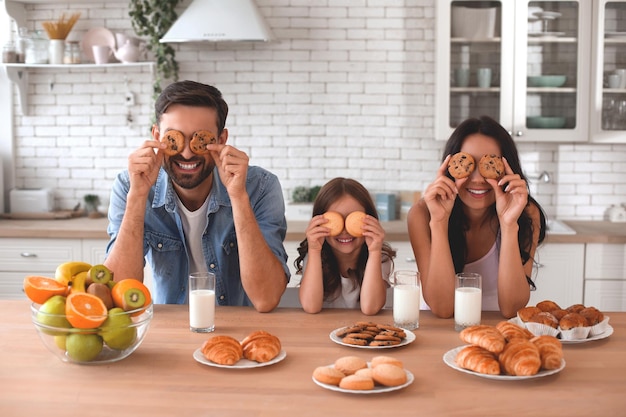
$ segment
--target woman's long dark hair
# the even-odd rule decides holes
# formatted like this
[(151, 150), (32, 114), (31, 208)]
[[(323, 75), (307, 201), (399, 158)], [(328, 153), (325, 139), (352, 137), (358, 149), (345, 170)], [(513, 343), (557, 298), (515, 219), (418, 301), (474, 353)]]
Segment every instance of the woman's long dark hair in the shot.
[[(348, 195), (355, 199), (364, 207), (366, 213), (378, 219), (378, 214), (373, 200), (368, 190), (356, 180), (339, 177), (331, 180), (320, 189), (313, 205), (313, 216), (325, 213), (331, 205), (343, 196)], [(321, 256), (324, 290), (324, 300), (332, 300), (339, 296), (341, 284), (341, 276), (338, 263), (329, 244), (324, 240)], [(352, 281), (355, 288), (361, 286), (363, 279), (366, 264), (369, 254), (367, 245), (363, 243), (358, 259), (356, 269), (349, 271), (349, 277)], [(298, 273), (302, 273), (304, 260), (308, 251), (308, 243), (306, 237), (298, 248), (299, 257), (293, 262)], [(397, 253), (384, 241), (382, 250), (383, 258), (383, 263), (388, 259), (392, 261)]]
[[(515, 143), (508, 132), (497, 122), (487, 116), (482, 116), (478, 118), (470, 118), (461, 123), (452, 134), (446, 144), (443, 154), (442, 161), (448, 156), (459, 152), (465, 139), (470, 135), (478, 133), (491, 137), (498, 143), (502, 156), (506, 159), (514, 173), (519, 174), (522, 179), (527, 180), (522, 170), (517, 149)], [(455, 271), (461, 273), (467, 260), (467, 245), (464, 233), (468, 230), (468, 221), (462, 209), (463, 204), (457, 195), (449, 221), (449, 228), (448, 235)], [(524, 265), (530, 258), (530, 251), (532, 246), (534, 230), (531, 217), (524, 209), (518, 220), (519, 229), (518, 236), (520, 254)], [(539, 209), (540, 218), (539, 244), (544, 241), (546, 230), (546, 219), (545, 214), (539, 203), (531, 196), (529, 192), (527, 205), (534, 205)], [(495, 201), (489, 209), (491, 216), (497, 216)], [(527, 277), (530, 285), (534, 287), (531, 278)], [(455, 179), (448, 173), (449, 178)]]

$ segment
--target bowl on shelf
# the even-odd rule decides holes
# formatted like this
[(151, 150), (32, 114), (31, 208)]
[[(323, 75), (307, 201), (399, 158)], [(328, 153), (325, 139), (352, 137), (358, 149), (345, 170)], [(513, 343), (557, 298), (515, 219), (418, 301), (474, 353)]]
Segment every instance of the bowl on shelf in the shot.
[[(129, 356), (139, 347), (147, 333), (153, 314), (153, 303), (135, 310), (109, 312), (107, 320), (98, 327), (89, 329), (71, 327), (64, 314), (54, 314), (40, 311), (41, 305), (34, 302), (31, 306), (31, 319), (40, 338), (47, 349), (64, 362), (83, 364), (105, 364), (119, 361)], [(98, 317), (89, 317), (95, 319)]]
[(564, 128), (566, 121), (566, 117), (534, 116), (528, 117), (526, 123), (528, 128), (553, 129)]
[(539, 76), (527, 76), (527, 83), (528, 87), (560, 87), (564, 85), (567, 79), (566, 75), (543, 75)]

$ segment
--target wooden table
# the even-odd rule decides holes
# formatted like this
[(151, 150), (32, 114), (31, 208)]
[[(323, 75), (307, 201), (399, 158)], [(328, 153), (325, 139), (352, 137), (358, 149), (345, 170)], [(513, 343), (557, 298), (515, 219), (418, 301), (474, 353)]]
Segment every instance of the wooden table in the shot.
[[(525, 381), (496, 381), (462, 373), (447, 366), (442, 359), (445, 352), (462, 344), (453, 328), (453, 320), (435, 318), (430, 312), (422, 312), (421, 325), (414, 343), (400, 348), (373, 351), (339, 346), (329, 339), (330, 330), (359, 320), (368, 319), (382, 323), (392, 321), (391, 311), (385, 310), (375, 317), (366, 317), (356, 310), (326, 310), (314, 316), (297, 309), (280, 309), (268, 314), (260, 314), (249, 308), (218, 307), (216, 313), (217, 334), (226, 334), (241, 339), (253, 330), (264, 329), (279, 336), (288, 355), (283, 361), (267, 367), (241, 370), (217, 368), (199, 364), (191, 356), (208, 336), (189, 332), (187, 306), (157, 305), (149, 332), (142, 345), (130, 357), (114, 364), (90, 366), (63, 363), (44, 347), (31, 324), (28, 301), (0, 301), (0, 416), (145, 416), (353, 416), (528, 416), (546, 415), (589, 416), (624, 416), (626, 410), (626, 313), (609, 313), (615, 332), (608, 339), (564, 346), (566, 366), (559, 374)], [(329, 391), (314, 384), (310, 377), (315, 367), (332, 363), (341, 356), (356, 355), (369, 359), (378, 353), (400, 358), (416, 378), (413, 384), (399, 391), (373, 395), (356, 395)], [(485, 313), (483, 319), (484, 324), (496, 324), (501, 318), (494, 313)]]

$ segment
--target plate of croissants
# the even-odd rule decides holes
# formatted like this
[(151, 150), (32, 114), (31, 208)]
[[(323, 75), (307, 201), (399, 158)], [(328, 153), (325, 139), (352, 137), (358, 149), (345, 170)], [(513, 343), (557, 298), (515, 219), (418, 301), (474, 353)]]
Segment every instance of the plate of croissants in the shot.
[(194, 351), (193, 358), (198, 362), (202, 364), (214, 367), (233, 369), (245, 369), (261, 367), (272, 365), (281, 361), (287, 356), (278, 337), (262, 330), (258, 330), (251, 333), (241, 341), (227, 335), (217, 335), (213, 336), (204, 342), (202, 346)]
[(502, 321), (495, 326), (483, 325), (471, 326), (461, 331), (459, 335), (461, 340), (469, 344), (454, 348), (444, 354), (443, 359), (446, 364), (455, 370), (485, 378), (501, 380), (519, 380), (543, 377), (555, 374), (564, 369), (565, 365), (561, 341), (555, 337), (547, 335), (534, 336), (528, 330), (508, 321)]

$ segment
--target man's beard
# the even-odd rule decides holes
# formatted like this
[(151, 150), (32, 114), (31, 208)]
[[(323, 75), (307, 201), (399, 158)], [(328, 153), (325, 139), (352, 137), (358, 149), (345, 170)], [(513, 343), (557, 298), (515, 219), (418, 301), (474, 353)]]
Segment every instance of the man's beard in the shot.
[(174, 183), (184, 189), (192, 189), (198, 186), (212, 174), (215, 165), (213, 161), (207, 163), (203, 160), (199, 161), (201, 165), (202, 169), (199, 173), (189, 174), (181, 174), (175, 173), (172, 167), (177, 161), (183, 163), (193, 163), (197, 161), (187, 161), (181, 158), (179, 159), (173, 159), (171, 158), (163, 164), (164, 169)]

